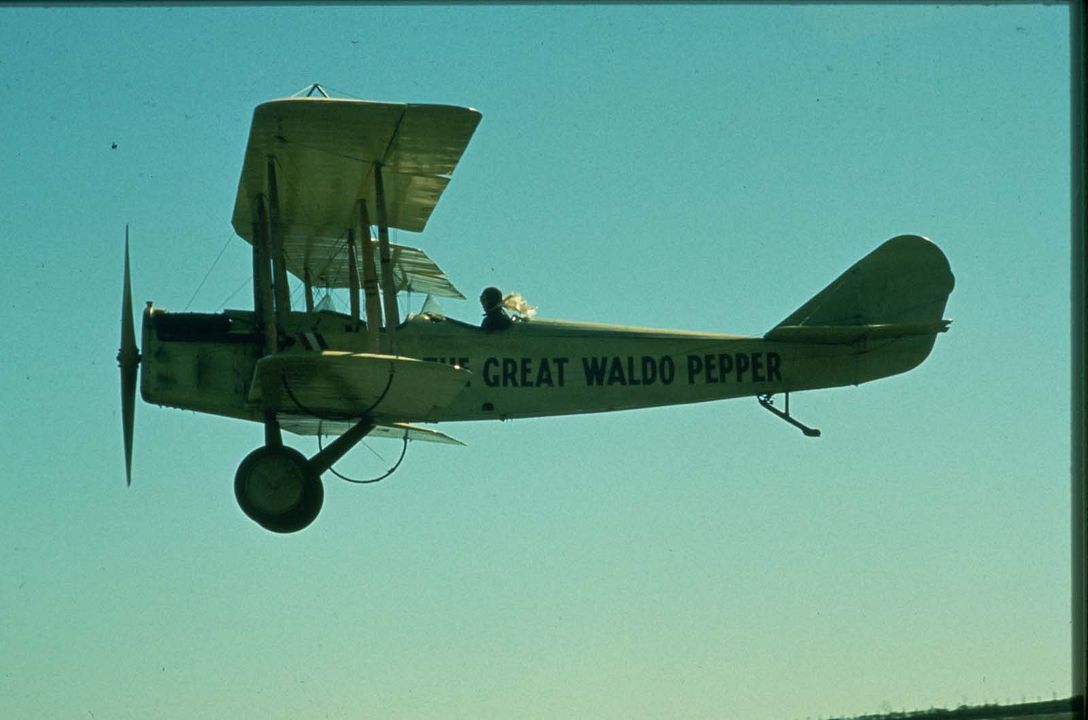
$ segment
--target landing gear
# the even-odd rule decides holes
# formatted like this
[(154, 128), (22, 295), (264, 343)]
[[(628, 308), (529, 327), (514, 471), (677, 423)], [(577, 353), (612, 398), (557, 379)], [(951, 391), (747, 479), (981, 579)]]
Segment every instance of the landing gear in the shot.
[(367, 435), (376, 425), (368, 418), (363, 418), (310, 459), (293, 449), (282, 444), (279, 425), (272, 412), (265, 420), (265, 445), (251, 452), (239, 465), (235, 478), (235, 494), (242, 511), (250, 518), (269, 531), (280, 533), (291, 533), (299, 531), (310, 525), (321, 510), (324, 496), (320, 476)]
[(797, 420), (790, 414), (789, 405), (789, 392), (785, 392), (785, 411), (780, 410), (773, 405), (773, 394), (765, 394), (757, 396), (758, 403), (773, 414), (801, 430), (806, 437), (821, 437), (821, 430), (806, 425)]
[(266, 529), (279, 533), (292, 533), (303, 529), (313, 522), (323, 505), (323, 488), (318, 472), (302, 454), (288, 447), (265, 446), (255, 450), (244, 459), (237, 470), (235, 480), (235, 492), (238, 503), (245, 514)]

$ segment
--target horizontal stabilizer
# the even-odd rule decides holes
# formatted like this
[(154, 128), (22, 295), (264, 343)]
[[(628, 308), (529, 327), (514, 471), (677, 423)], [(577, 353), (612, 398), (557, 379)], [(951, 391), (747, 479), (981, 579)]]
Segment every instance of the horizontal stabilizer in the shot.
[[(330, 421), (308, 416), (285, 414), (280, 414), (277, 418), (281, 428), (298, 435), (307, 436), (331, 436), (343, 434), (355, 424), (350, 421)], [(462, 446), (466, 444), (438, 430), (402, 423), (394, 423), (389, 425), (377, 425), (368, 433), (367, 438), (374, 437), (396, 439), (403, 439), (406, 433), (409, 440)]]
[(906, 323), (897, 323), (854, 325), (779, 325), (764, 335), (764, 340), (787, 342), (824, 344), (852, 344), (861, 340), (878, 340), (929, 335), (947, 331), (951, 321), (942, 319), (937, 321)]
[(346, 420), (369, 416), (380, 424), (383, 420), (397, 422), (437, 420), (442, 411), (466, 386), (471, 375), (469, 371), (448, 365), (409, 358), (373, 354), (325, 351), (320, 353), (305, 352), (280, 353), (258, 360), (248, 399), (265, 411), (313, 416), (325, 419)]

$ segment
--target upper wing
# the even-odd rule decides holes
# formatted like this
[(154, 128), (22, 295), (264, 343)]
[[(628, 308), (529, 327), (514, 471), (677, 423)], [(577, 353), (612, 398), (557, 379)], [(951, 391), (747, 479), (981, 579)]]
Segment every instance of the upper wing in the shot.
[(458, 106), (385, 103), (322, 98), (291, 98), (264, 103), (255, 109), (232, 220), (236, 233), (253, 243), (257, 196), (267, 193), (270, 160), (276, 168), (279, 227), (288, 271), (303, 279), (309, 277), (315, 286), (347, 287), (345, 240), (348, 228), (358, 227), (358, 200), (366, 199), (372, 223), (377, 221), (374, 167), (377, 162), (382, 168), (388, 226), (416, 232), (422, 231), (482, 116), (477, 110)]
[(379, 422), (436, 421), (441, 411), (463, 390), (471, 376), (469, 371), (448, 365), (409, 358), (372, 354), (325, 351), (320, 353), (278, 353), (258, 360), (248, 399), (267, 411), (346, 420), (367, 415)]

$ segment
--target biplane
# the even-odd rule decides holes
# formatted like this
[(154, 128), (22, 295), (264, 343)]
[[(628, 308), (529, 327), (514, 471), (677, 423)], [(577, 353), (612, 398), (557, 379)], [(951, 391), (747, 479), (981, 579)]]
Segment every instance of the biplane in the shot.
[[(449, 318), (426, 302), (421, 312), (399, 318), (398, 292), (464, 298), (437, 264), (421, 250), (390, 242), (390, 228), (422, 233), (482, 116), (472, 108), (441, 105), (386, 103), (331, 98), (323, 94), (268, 101), (254, 110), (232, 221), (234, 230), (252, 246), (253, 309), (206, 313), (174, 313), (148, 303), (142, 314), (142, 351), (136, 347), (126, 234), (120, 363), (126, 479), (131, 484), (133, 418), (136, 381), (146, 402), (262, 423), (265, 442), (242, 460), (235, 474), (235, 497), (245, 515), (272, 532), (291, 533), (309, 526), (323, 506), (322, 475), (366, 436), (460, 444), (427, 424), (591, 413), (748, 397), (811, 437), (820, 433), (790, 414), (790, 393), (862, 383), (908, 371), (923, 361), (950, 322), (942, 316), (955, 281), (943, 251), (922, 236), (903, 235), (887, 240), (760, 338), (541, 319), (518, 312), (501, 330)], [(284, 444), (282, 432), (334, 438), (310, 457)], [(348, 293), (350, 311), (338, 312), (314, 300), (322, 289)], [(301, 308), (292, 306), (289, 275), (303, 288)]]

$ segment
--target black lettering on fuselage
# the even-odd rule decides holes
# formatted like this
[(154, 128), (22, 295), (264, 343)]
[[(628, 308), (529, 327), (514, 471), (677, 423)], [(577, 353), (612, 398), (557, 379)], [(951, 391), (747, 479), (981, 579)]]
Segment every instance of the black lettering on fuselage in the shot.
[(775, 352), (769, 352), (766, 354), (767, 366), (767, 380), (772, 382), (781, 380), (780, 365), (780, 355)]
[(525, 387), (531, 386), (531, 381), (529, 376), (532, 366), (532, 360), (529, 358), (520, 358), (520, 371), (519, 376), (520, 382), (520, 386)]
[(750, 357), (748, 354), (740, 353), (735, 356), (737, 382), (743, 382), (745, 373), (746, 373), (750, 366)]
[(518, 363), (516, 359), (512, 358), (502, 358), (502, 383), (504, 387), (517, 386), (517, 379)]
[(583, 357), (582, 364), (586, 386), (610, 386), (614, 385), (631, 386), (653, 385), (659, 382), (663, 384), (671, 384), (675, 376), (675, 362), (671, 356), (652, 357), (654, 356), (607, 356)]
[(497, 372), (499, 362), (498, 358), (490, 357), (484, 361), (482, 373), (484, 384), (490, 387), (494, 387), (500, 385), (499, 376)]
[(489, 387), (563, 387), (565, 383), (565, 365), (570, 360), (566, 357), (546, 358), (516, 357), (489, 357), (484, 360), (481, 373), (484, 384)]
[(688, 355), (687, 360), (687, 368), (688, 384), (694, 384), (695, 378), (702, 370), (703, 366), (703, 362), (701, 357), (697, 355)]
[(730, 382), (740, 383), (747, 382), (760, 383), (781, 381), (781, 356), (776, 352), (754, 352), (748, 353), (689, 354), (686, 358), (688, 384), (718, 384)]
[(551, 359), (556, 366), (557, 374), (556, 372), (557, 385), (561, 387), (565, 386), (565, 368), (566, 364), (570, 359), (566, 357), (557, 357)]
[(627, 379), (624, 373), (623, 367), (618, 357), (613, 357), (610, 366), (607, 383), (609, 385), (618, 384), (623, 385), (627, 385)]
[[(689, 354), (684, 358), (688, 384), (763, 383), (782, 381), (782, 360), (778, 352), (731, 353)], [(586, 387), (671, 385), (676, 378), (677, 362), (673, 356), (606, 356), (581, 357), (584, 380)], [(484, 384), (489, 387), (557, 388), (565, 386), (568, 357), (486, 357), (483, 362), (480, 374)], [(438, 358), (422, 358), (434, 362), (442, 362), (465, 368), (470, 363), (468, 358)]]
[(675, 377), (675, 362), (671, 356), (663, 356), (660, 360), (658, 364), (659, 373), (662, 384), (668, 385), (672, 383)]
[(712, 354), (706, 354), (703, 359), (704, 374), (706, 379), (705, 381), (707, 384), (720, 382), (720, 377), (718, 374), (718, 368), (717, 357)]
[(548, 361), (546, 358), (541, 358), (536, 375), (534, 385), (537, 387), (547, 386), (548, 387), (553, 387), (552, 375)]
[(646, 356), (641, 357), (641, 384), (651, 385), (655, 383), (659, 374), (657, 365), (652, 357)]
[(763, 372), (764, 357), (764, 353), (753, 353), (752, 356), (751, 368), (753, 381), (760, 382), (764, 382), (766, 378)]
[(607, 357), (597, 357), (587, 358), (583, 357), (582, 360), (583, 369), (587, 386), (599, 386), (604, 384), (607, 361)]
[(719, 354), (719, 366), (722, 378), (727, 377), (732, 373), (734, 365), (733, 355), (728, 354)]

